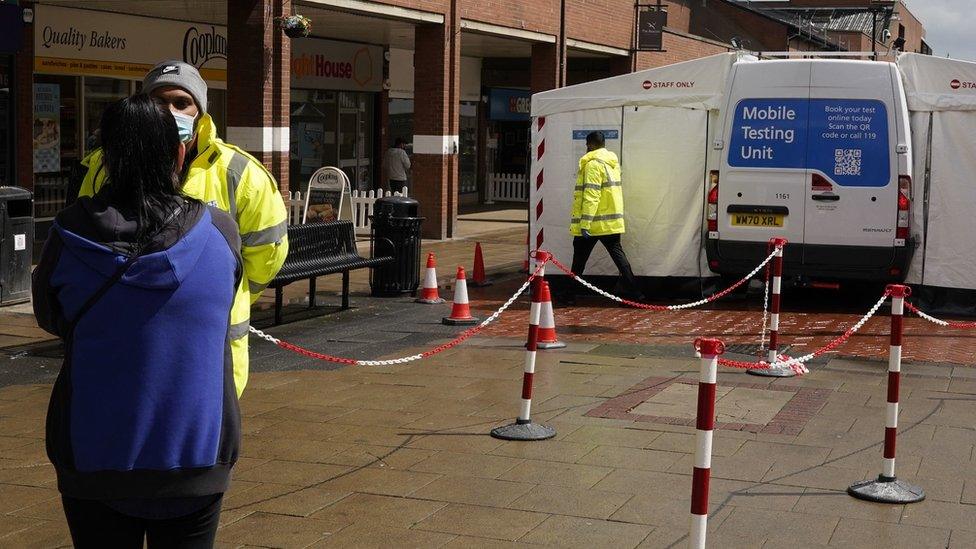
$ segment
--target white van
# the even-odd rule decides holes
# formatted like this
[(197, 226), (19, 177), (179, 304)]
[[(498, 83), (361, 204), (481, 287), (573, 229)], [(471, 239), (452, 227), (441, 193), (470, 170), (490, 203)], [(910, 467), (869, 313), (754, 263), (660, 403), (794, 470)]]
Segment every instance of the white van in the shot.
[(716, 153), (707, 196), (707, 231), (706, 250), (710, 268), (721, 275), (747, 274), (766, 254), (769, 238), (781, 235), (789, 240), (785, 255), (785, 273), (809, 280), (850, 280), (903, 281), (914, 247), (909, 225), (912, 195), (912, 163), (908, 111), (901, 78), (894, 64), (884, 62), (816, 59), (801, 60), (746, 61), (735, 63), (730, 74), (722, 135), (713, 144)]

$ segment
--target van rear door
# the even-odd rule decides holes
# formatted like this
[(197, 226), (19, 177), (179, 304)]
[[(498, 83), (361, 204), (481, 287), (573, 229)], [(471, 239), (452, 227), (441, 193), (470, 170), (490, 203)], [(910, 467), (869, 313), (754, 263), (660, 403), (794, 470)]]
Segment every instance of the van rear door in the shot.
[[(890, 261), (897, 219), (898, 169), (895, 145), (898, 141), (896, 134), (894, 88), (889, 63), (834, 60), (812, 61), (808, 159), (809, 170), (804, 190), (806, 203), (804, 264), (866, 265)], [(836, 246), (860, 247), (851, 254), (842, 253)], [(861, 247), (874, 248), (866, 253)]]
[(717, 226), (721, 241), (752, 242), (767, 242), (770, 238), (782, 236), (794, 242), (803, 242), (805, 216), (807, 113), (809, 99), (810, 63), (801, 61), (766, 61), (757, 63), (739, 63), (734, 66), (725, 123), (726, 154), (722, 155), (719, 189)]

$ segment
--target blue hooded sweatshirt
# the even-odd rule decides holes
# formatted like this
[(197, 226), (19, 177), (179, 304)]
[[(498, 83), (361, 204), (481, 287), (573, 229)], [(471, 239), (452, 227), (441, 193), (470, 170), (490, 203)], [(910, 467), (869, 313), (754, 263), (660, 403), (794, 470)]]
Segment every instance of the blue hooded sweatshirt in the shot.
[(47, 417), (47, 450), (58, 476), (58, 487), (65, 496), (86, 499), (167, 498), (197, 497), (225, 492), (240, 442), (240, 415), (235, 391), (228, 335), (231, 305), (241, 278), (240, 240), (233, 220), (224, 213), (194, 201), (184, 203), (175, 219), (144, 248), (119, 281), (114, 284), (69, 328), (86, 301), (110, 279), (133, 251), (137, 225), (131, 217), (94, 198), (82, 198), (57, 216), (34, 276), (34, 308), (40, 326), (66, 340), (65, 360), (54, 387)]

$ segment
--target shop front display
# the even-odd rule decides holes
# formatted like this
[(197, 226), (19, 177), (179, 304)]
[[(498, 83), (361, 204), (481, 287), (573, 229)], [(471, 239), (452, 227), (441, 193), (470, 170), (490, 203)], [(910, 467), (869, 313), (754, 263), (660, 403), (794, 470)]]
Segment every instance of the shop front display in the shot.
[(324, 166), (335, 166), (344, 171), (355, 189), (364, 190), (371, 189), (377, 176), (374, 146), (377, 133), (375, 107), (378, 94), (382, 89), (383, 67), (383, 49), (377, 46), (320, 39), (309, 39), (294, 42), (292, 46), (291, 75), (291, 118), (290, 155), (291, 191), (304, 191), (312, 173)]
[(34, 164), (35, 217), (40, 221), (49, 221), (65, 203), (68, 181), (79, 174), (81, 158), (100, 145), (98, 131), (102, 113), (111, 103), (139, 91), (142, 78), (160, 60), (179, 59), (196, 66), (208, 84), (208, 111), (222, 136), (225, 129), (227, 35), (225, 27), (192, 22), (178, 21), (39, 4), (35, 6), (34, 45)]

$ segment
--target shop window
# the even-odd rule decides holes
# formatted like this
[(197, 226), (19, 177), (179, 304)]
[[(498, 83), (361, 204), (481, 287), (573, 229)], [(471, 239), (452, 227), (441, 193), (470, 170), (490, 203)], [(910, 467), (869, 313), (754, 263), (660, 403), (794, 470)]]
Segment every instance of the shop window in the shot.
[(79, 174), (82, 153), (79, 102), (80, 78), (70, 76), (34, 75), (33, 147), (34, 151), (33, 165), (35, 202), (35, 217), (41, 220), (53, 218), (65, 203), (69, 177)]
[(461, 102), (460, 108), (459, 131), (459, 193), (478, 193), (477, 174), (478, 102)]
[(373, 127), (375, 94), (367, 93), (292, 89), (291, 97), (290, 173), (298, 175), (291, 178), (290, 191), (303, 190), (312, 172), (324, 166), (335, 166), (346, 172), (354, 188), (364, 190), (370, 188), (373, 176)]
[(387, 130), (388, 142), (392, 144), (398, 138), (402, 138), (407, 145), (407, 150), (408, 154), (412, 152), (413, 118), (414, 104), (414, 99), (407, 99), (391, 98), (388, 104), (388, 126)]

